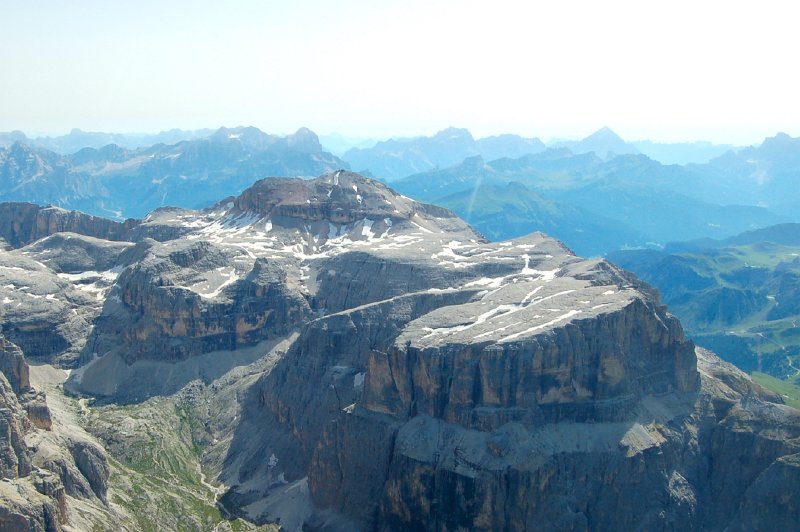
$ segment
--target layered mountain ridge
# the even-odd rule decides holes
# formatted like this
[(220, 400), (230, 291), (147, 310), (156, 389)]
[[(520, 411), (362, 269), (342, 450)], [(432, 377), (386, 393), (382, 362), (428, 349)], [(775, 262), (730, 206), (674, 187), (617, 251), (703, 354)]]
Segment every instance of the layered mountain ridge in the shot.
[(288, 136), (271, 135), (252, 127), (221, 128), (207, 137), (184, 140), (171, 145), (160, 144), (134, 149), (126, 149), (113, 144), (98, 149), (88, 147), (69, 155), (63, 155), (17, 141), (8, 148), (0, 148), (0, 201), (27, 201), (86, 211), (94, 214), (119, 219), (142, 216), (159, 207), (177, 203), (187, 207), (204, 207), (232, 193), (239, 193), (256, 180), (271, 175), (281, 176), (318, 175), (323, 172), (347, 167), (347, 163), (324, 151), (315, 134), (304, 127)]
[[(255, 180), (268, 176), (312, 176), (350, 166), (392, 184), (396, 190), (422, 201), (454, 210), (490, 239), (501, 240), (523, 236), (535, 230), (545, 230), (583, 256), (601, 256), (618, 249), (661, 247), (672, 241), (700, 238), (723, 238), (745, 231), (796, 219), (798, 197), (792, 179), (797, 173), (797, 143), (785, 134), (766, 139), (760, 147), (740, 148), (705, 146), (718, 156), (679, 166), (625, 141), (606, 127), (580, 141), (552, 142), (548, 148), (538, 140), (508, 134), (476, 139), (465, 129), (449, 128), (429, 137), (394, 139), (350, 150), (340, 159), (326, 152), (316, 135), (305, 127), (288, 136), (269, 135), (251, 126), (163, 136), (173, 142), (132, 149), (114, 145), (85, 148), (65, 156), (28, 143), (23, 135), (8, 134), (9, 147), (0, 149), (0, 200), (31, 201), (115, 218), (142, 217), (158, 207), (204, 208), (228, 195), (240, 193)], [(502, 191), (511, 184), (523, 184), (524, 189)], [(476, 197), (488, 197), (488, 202), (475, 202)]]
[[(651, 529), (716, 530), (790, 526), (796, 519), (800, 414), (711, 353), (695, 347), (649, 286), (607, 261), (580, 259), (558, 241), (539, 233), (504, 242), (489, 242), (447, 209), (419, 203), (359, 174), (336, 170), (313, 180), (269, 178), (204, 210), (162, 208), (126, 225), (123, 241), (104, 240), (99, 224), (68, 224), (73, 233), (5, 229), (3, 235), (31, 235), (1, 253), (3, 331), (33, 359), (73, 368), (63, 387), (71, 393), (98, 400), (84, 416), (116, 461), (139, 465), (143, 453), (133, 416), (165, 401), (189, 421), (199, 467), (211, 472), (223, 513), (291, 529), (481, 529), (610, 530)], [(117, 404), (124, 414), (119, 432), (91, 414), (113, 410)], [(109, 509), (124, 501), (118, 485), (108, 488)], [(46, 324), (62, 323), (54, 338), (46, 338)]]

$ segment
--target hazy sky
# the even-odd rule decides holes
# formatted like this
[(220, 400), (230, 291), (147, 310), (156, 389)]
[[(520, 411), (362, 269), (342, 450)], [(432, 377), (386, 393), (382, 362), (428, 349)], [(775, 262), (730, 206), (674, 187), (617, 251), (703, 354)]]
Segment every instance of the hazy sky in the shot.
[(356, 137), (429, 134), (450, 125), (468, 128), (477, 136), (506, 132), (542, 137), (580, 137), (607, 125), (629, 140), (709, 139), (720, 142), (754, 143), (781, 130), (800, 137), (797, 9), (793, 2), (625, 1), (369, 1), (126, 1), (2, 0), (0, 7), (0, 132), (19, 128), (29, 133), (63, 133), (73, 129), (151, 133), (162, 129), (252, 125), (273, 133), (291, 132), (304, 125), (322, 134), (334, 131)]

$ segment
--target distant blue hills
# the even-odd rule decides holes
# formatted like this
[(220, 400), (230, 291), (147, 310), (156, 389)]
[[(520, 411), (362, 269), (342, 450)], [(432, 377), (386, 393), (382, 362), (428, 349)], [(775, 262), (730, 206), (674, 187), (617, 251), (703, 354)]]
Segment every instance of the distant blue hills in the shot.
[(451, 208), (491, 239), (506, 239), (539, 230), (557, 237), (581, 255), (602, 255), (620, 248), (660, 248), (671, 241), (726, 238), (745, 231), (800, 219), (800, 141), (782, 133), (767, 139), (759, 146), (743, 148), (705, 143), (663, 144), (625, 141), (606, 127), (579, 141), (556, 141), (547, 145), (538, 139), (509, 134), (475, 139), (467, 129), (449, 128), (431, 136), (393, 139), (346, 149), (346, 138), (333, 136), (341, 158), (327, 151), (316, 134), (304, 127), (290, 135), (271, 135), (251, 126), (190, 131), (173, 130), (153, 135), (127, 135), (73, 131), (61, 137), (28, 138), (23, 132), (0, 133), (0, 201), (25, 201), (48, 204), (114, 218), (141, 217), (161, 206), (200, 208), (242, 191), (255, 181), (268, 176), (314, 176), (337, 169), (351, 169), (388, 182), (393, 188), (413, 198)]

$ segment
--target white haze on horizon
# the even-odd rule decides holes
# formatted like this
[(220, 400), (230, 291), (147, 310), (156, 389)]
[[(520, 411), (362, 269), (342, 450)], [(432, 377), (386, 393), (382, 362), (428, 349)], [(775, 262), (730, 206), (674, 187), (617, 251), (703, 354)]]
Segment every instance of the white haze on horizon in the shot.
[(794, 66), (796, 8), (790, 2), (532, 2), (514, 1), (470, 2), (408, 0), (401, 2), (298, 0), (291, 2), (243, 1), (223, 3), (209, 1), (69, 2), (46, 0), (34, 2), (6, 2), (3, 8), (4, 29), (0, 37), (0, 131), (65, 133), (75, 127), (88, 131), (141, 132), (253, 125), (271, 133), (292, 132), (304, 125), (321, 134), (336, 132), (349, 137), (374, 138), (427, 135), (450, 126), (468, 128), (476, 138), (506, 132), (542, 138), (581, 138), (606, 125), (627, 140), (690, 141), (703, 139), (721, 143), (756, 144), (780, 131), (800, 137), (800, 72)]

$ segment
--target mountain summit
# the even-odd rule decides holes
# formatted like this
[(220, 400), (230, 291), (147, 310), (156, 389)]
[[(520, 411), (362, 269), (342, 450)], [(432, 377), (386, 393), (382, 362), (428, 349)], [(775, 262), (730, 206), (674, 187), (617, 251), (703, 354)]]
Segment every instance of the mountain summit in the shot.
[(407, 139), (394, 139), (377, 143), (373, 148), (354, 148), (346, 152), (343, 157), (353, 169), (368, 170), (374, 175), (387, 181), (393, 181), (403, 177), (441, 167), (445, 167), (461, 163), (464, 159), (480, 155), (489, 160), (505, 157), (519, 157), (523, 155), (541, 152), (546, 148), (538, 139), (528, 139), (514, 135), (502, 135), (475, 140), (468, 130), (453, 127), (440, 131), (431, 137), (418, 137)]
[(603, 159), (611, 159), (614, 155), (631, 154), (636, 154), (640, 152), (631, 144), (625, 141), (608, 127), (604, 127), (579, 141), (565, 141), (557, 142), (553, 147), (565, 147), (574, 153), (589, 153), (593, 152)]

